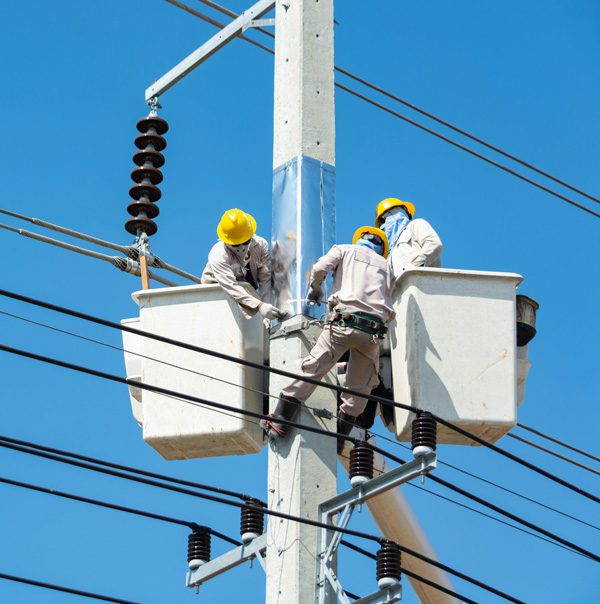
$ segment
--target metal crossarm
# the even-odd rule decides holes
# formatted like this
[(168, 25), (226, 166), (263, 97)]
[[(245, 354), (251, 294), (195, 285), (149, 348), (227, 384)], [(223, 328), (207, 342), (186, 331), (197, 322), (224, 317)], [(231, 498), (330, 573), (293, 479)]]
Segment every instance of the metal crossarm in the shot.
[[(434, 452), (413, 460), (334, 497), (322, 503), (319, 507), (318, 518), (320, 522), (339, 528), (346, 528), (356, 506), (401, 484), (433, 470), (437, 464), (437, 457)], [(336, 552), (342, 537), (342, 533), (331, 529), (320, 528), (318, 540), (319, 551), (317, 557), (316, 580), (317, 585), (316, 604), (326, 604), (331, 601), (332, 592), (341, 604), (350, 604), (348, 599), (334, 569)], [(402, 589), (399, 583), (380, 590), (358, 600), (354, 604), (390, 604), (401, 599)], [(339, 514), (339, 520), (334, 521)]]
[(174, 67), (145, 90), (145, 99), (148, 101), (159, 96), (168, 90), (189, 73), (242, 33), (248, 24), (266, 14), (275, 4), (275, 0), (261, 0), (244, 12)]

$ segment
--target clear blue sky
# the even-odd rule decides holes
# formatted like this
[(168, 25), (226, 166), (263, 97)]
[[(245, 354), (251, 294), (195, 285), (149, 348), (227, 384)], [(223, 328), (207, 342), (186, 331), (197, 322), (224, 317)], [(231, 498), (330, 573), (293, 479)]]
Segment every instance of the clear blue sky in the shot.
[[(598, 220), (341, 92), (336, 97), (338, 242), (347, 242), (357, 224), (372, 222), (375, 203), (387, 195), (407, 198), (436, 227), (444, 242), (444, 264), (456, 268), (513, 271), (524, 275), (523, 291), (540, 301), (539, 335), (529, 348), (532, 367), (520, 420), (598, 453)], [(215, 32), (212, 27), (160, 0), (86, 2), (29, 0), (0, 6), (0, 50), (2, 57), (2, 132), (0, 206), (124, 243), (131, 241), (123, 229), (136, 120), (146, 113), (144, 88)], [(600, 7), (596, 1), (456, 1), (412, 2), (337, 0), (336, 63), (590, 191), (599, 195), (600, 111), (598, 74)], [(272, 58), (238, 40), (163, 97), (163, 115), (170, 123), (158, 234), (152, 239), (154, 250), (171, 262), (199, 274), (215, 237), (216, 218), (228, 207), (242, 206), (255, 214), (261, 234), (269, 238), (272, 147)], [(187, 529), (0, 485), (0, 571), (154, 604), (200, 601), (184, 586)], [(1, 353), (0, 433), (265, 496), (266, 455), (168, 463), (145, 444), (132, 418), (126, 388)], [(415, 490), (405, 489), (442, 560), (529, 602), (592, 604), (599, 601), (600, 581), (597, 564)], [(137, 312), (130, 295), (139, 282), (105, 264), (2, 232), (3, 287), (118, 320)], [(1, 450), (0, 475), (208, 524), (236, 536), (239, 513), (213, 504)], [(597, 506), (486, 451), (445, 446), (440, 457), (598, 524)], [(121, 354), (0, 316), (2, 342), (123, 374)], [(587, 547), (598, 550), (598, 533), (444, 468), (438, 474)], [(258, 566), (239, 569), (201, 589), (201, 602), (263, 602), (264, 577)], [(119, 334), (0, 298), (0, 308), (119, 345)], [(501, 444), (594, 492), (600, 491), (598, 478), (505, 439)], [(0, 580), (0, 602), (54, 604), (81, 599)], [(344, 553), (341, 576), (347, 589), (363, 595), (375, 589), (373, 563)], [(482, 602), (500, 601), (458, 582), (457, 589)], [(375, 531), (366, 511), (351, 526)], [(417, 601), (407, 582), (405, 602)], [(240, 0), (227, 0), (238, 11), (247, 6)]]

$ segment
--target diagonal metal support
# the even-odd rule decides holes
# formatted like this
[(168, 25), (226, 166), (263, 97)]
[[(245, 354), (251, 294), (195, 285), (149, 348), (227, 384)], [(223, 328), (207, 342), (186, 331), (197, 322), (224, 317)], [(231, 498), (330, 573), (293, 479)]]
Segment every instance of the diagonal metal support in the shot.
[[(345, 528), (348, 524), (355, 506), (359, 505), (366, 501), (421, 475), (422, 476), (435, 468), (437, 464), (437, 456), (433, 452), (421, 457), (417, 458), (330, 499), (322, 503), (319, 507), (318, 518), (320, 522), (330, 525), (333, 529), (319, 528), (318, 538), (319, 550), (317, 558), (316, 579), (317, 588), (316, 604), (326, 604), (332, 592), (341, 604), (349, 604), (348, 599), (332, 566), (341, 538), (341, 533), (334, 531), (333, 527)], [(358, 600), (353, 604), (390, 604), (401, 599), (402, 591), (400, 583), (383, 589)], [(335, 518), (340, 515), (339, 520), (335, 524)]]
[(186, 587), (195, 587), (243, 563), (256, 557), (264, 569), (264, 563), (263, 559), (267, 545), (267, 535), (264, 533), (246, 545), (242, 545), (206, 563), (194, 570), (187, 573), (186, 582)]
[(206, 42), (146, 89), (145, 94), (146, 101), (159, 96), (168, 90), (189, 73), (242, 33), (246, 26), (254, 20), (258, 19), (272, 9), (275, 4), (275, 0), (259, 0), (252, 7), (245, 11)]

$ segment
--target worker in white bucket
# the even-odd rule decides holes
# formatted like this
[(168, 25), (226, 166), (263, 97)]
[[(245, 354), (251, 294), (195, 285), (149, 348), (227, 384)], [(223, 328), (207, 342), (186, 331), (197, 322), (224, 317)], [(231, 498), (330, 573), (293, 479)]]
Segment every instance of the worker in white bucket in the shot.
[(390, 264), (397, 280), (405, 269), (417, 267), (441, 267), (442, 242), (433, 227), (424, 219), (414, 219), (415, 211), (414, 204), (395, 198), (387, 198), (377, 204), (375, 225), (386, 233), (390, 248)]
[[(238, 304), (243, 315), (247, 318), (254, 316), (258, 311), (265, 320), (283, 319), (286, 315), (269, 303), (271, 296), (271, 261), (267, 241), (256, 234), (256, 221), (251, 215), (239, 209), (235, 208), (225, 211), (217, 227), (218, 242), (210, 250), (207, 263), (201, 278), (203, 284), (218, 283)], [(251, 294), (241, 283), (249, 283), (254, 290)]]
[[(313, 348), (301, 363), (299, 376), (321, 380), (337, 362), (344, 353), (349, 351), (346, 382), (348, 388), (368, 395), (378, 382), (379, 352), (379, 341), (387, 331), (387, 325), (394, 314), (391, 297), (393, 278), (390, 266), (386, 259), (389, 249), (387, 238), (382, 230), (369, 226), (363, 226), (355, 231), (352, 245), (335, 245), (315, 263), (311, 270), (308, 300), (317, 304), (321, 303), (324, 295), (322, 284), (329, 272), (333, 271), (332, 293), (328, 300), (331, 317)], [(284, 437), (288, 426), (277, 420), (293, 420), (299, 407), (312, 393), (317, 386), (297, 378), (282, 390), (275, 411), (264, 424), (270, 438)], [(357, 416), (363, 411), (367, 401), (365, 397), (342, 394), (338, 417), (338, 433), (344, 436), (349, 434)], [(343, 449), (344, 439), (339, 439), (338, 450)]]

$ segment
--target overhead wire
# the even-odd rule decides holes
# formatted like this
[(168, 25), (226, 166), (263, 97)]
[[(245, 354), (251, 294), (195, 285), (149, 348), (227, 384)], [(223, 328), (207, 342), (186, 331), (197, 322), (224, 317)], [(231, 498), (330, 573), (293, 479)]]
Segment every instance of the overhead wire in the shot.
[[(263, 371), (294, 379), (299, 379), (305, 382), (350, 395), (364, 397), (364, 393), (360, 393), (351, 389), (321, 381), (267, 365), (235, 357), (222, 352), (209, 349), (138, 329), (85, 313), (6, 290), (0, 288), (0, 295), (29, 304), (94, 323), (189, 350)], [(499, 447), (437, 415), (432, 413), (432, 417), (439, 423), (497, 453), (599, 504), (600, 497), (560, 477), (555, 475), (532, 463)], [(382, 397), (370, 393), (369, 398), (378, 402), (419, 414), (425, 410)], [(124, 383), (134, 383), (130, 379)], [(169, 395), (173, 395), (172, 391), (167, 393)], [(206, 404), (204, 400), (197, 401)], [(215, 406), (221, 405), (213, 402)], [(19, 354), (25, 351), (14, 353)]]
[(517, 426), (532, 433), (566, 448), (589, 458), (598, 462), (600, 462), (600, 457), (597, 456), (583, 450), (575, 447), (561, 440), (549, 435), (542, 432), (537, 429), (527, 426), (520, 422), (517, 422)]
[[(436, 137), (537, 188), (571, 205), (600, 219), (599, 213), (540, 183), (531, 179), (500, 163), (487, 157), (476, 151), (414, 120), (339, 82), (335, 82), (336, 87)], [(476, 142), (540, 174), (593, 201), (600, 203), (600, 199), (593, 196), (540, 169), (461, 129), (407, 102), (395, 95), (346, 70), (336, 67), (335, 70), (368, 87), (398, 102)], [(169, 3), (213, 25), (222, 29), (225, 25), (177, 0), (165, 0)], [(236, 17), (240, 15), (213, 2), (200, 1), (231, 17)], [(240, 38), (268, 52), (273, 55), (275, 51), (242, 34)], [(255, 28), (272, 37), (271, 33), (261, 28)]]
[[(319, 528), (323, 528), (379, 543), (384, 539), (376, 535), (328, 524), (306, 518), (296, 516), (268, 508), (249, 502), (240, 502), (219, 496), (192, 490), (174, 485), (162, 483), (146, 478), (107, 468), (98, 467), (90, 463), (72, 459), (63, 458), (58, 455), (28, 448), (23, 446), (0, 441), (0, 446), (6, 448), (61, 462), (78, 467), (148, 485), (155, 486), (194, 497), (240, 509), (247, 508), (253, 508), (271, 516), (305, 524)], [(514, 602), (521, 602), (521, 601), (446, 565), (402, 545), (398, 544), (401, 550), (408, 554), (433, 565), (473, 584)]]
[(119, 604), (141, 604), (141, 603), (121, 598), (117, 598), (82, 590), (41, 581), (28, 578), (0, 572), (0, 579), (3, 579), (30, 585), (73, 595)]
[(562, 455), (548, 448), (542, 446), (534, 442), (517, 435), (510, 433), (506, 435), (531, 447), (535, 448), (573, 465), (596, 475), (600, 476), (600, 471), (594, 469), (588, 466), (570, 458)]
[[(133, 386), (161, 394), (174, 395), (190, 401), (196, 402), (222, 409), (232, 410), (242, 415), (264, 419), (269, 416), (244, 409), (236, 409), (228, 405), (177, 392), (164, 388), (127, 379), (122, 377), (35, 353), (0, 344), (0, 350), (82, 373), (95, 376), (106, 380)], [(558, 542), (584, 554), (595, 561), (600, 562), (600, 556), (582, 547), (495, 505), (455, 485), (436, 476), (432, 475), (431, 480), (499, 513)], [(339, 438), (337, 433), (281, 419), (281, 423), (319, 434), (324, 434), (333, 438)], [(390, 453), (372, 445), (373, 450), (400, 464), (405, 464), (404, 460)], [(16, 445), (11, 445), (0, 441), (0, 446), (16, 449)], [(350, 436), (343, 437), (352, 442), (360, 440)], [(66, 460), (66, 463), (77, 465), (81, 463), (73, 460)], [(107, 473), (113, 473), (114, 471), (103, 469), (97, 470)], [(176, 489), (173, 485), (166, 485), (162, 488)], [(213, 497), (208, 495), (196, 493), (196, 496)], [(140, 480), (147, 480), (135, 477), (129, 479)], [(37, 451), (33, 454), (40, 455)]]
[[(214, 378), (203, 373), (168, 362), (125, 349), (111, 344), (52, 326), (42, 322), (32, 320), (15, 314), (0, 310), (1, 314), (41, 327), (113, 349), (137, 356), (204, 377), (209, 377), (216, 380), (242, 389), (274, 398), (278, 398), (266, 392), (245, 386), (220, 378)], [(438, 464), (452, 468), (456, 471), (497, 488), (550, 511), (554, 512), (590, 528), (600, 531), (600, 527), (530, 497), (489, 480), (439, 459)], [(570, 551), (574, 551), (550, 540), (520, 528), (493, 516), (449, 498), (444, 497), (426, 489), (422, 489), (427, 492), (440, 497), (450, 502), (495, 521)], [(409, 450), (409, 447), (370, 429), (366, 431), (369, 435), (375, 436), (393, 444)], [(172, 396), (168, 398), (186, 403), (191, 402), (177, 397)], [(248, 419), (246, 421), (259, 425), (261, 423)], [(317, 409), (306, 404), (307, 408), (313, 411)], [(218, 410), (211, 410), (218, 413), (225, 413)], [(224, 414), (235, 418), (234, 414)], [(335, 413), (332, 419), (337, 419)], [(32, 444), (19, 441), (23, 444)], [(250, 496), (243, 496), (242, 499)], [(205, 408), (211, 408), (201, 405)]]
[[(67, 330), (62, 329), (9, 312), (0, 310), (0, 314), (4, 315), (63, 334), (106, 347), (156, 362), (197, 375), (210, 378), (223, 383), (237, 387), (241, 389), (277, 399), (277, 397), (267, 392), (246, 386), (224, 379), (215, 377), (175, 364), (139, 353)], [(449, 467), (456, 471), (516, 496), (522, 499), (596, 530), (600, 531), (599, 527), (544, 503), (458, 467), (438, 459), (438, 464)], [(366, 433), (384, 440), (394, 445), (409, 449), (409, 447), (369, 428)], [(495, 520), (513, 527), (518, 530), (522, 530), (520, 528), (470, 507), (448, 498), (449, 501)], [(176, 397), (168, 397), (175, 400), (179, 400), (185, 403), (190, 402)], [(318, 409), (306, 404), (307, 408), (314, 411)], [(260, 424), (251, 420), (246, 420), (258, 425)], [(338, 419), (334, 413), (332, 419)], [(219, 413), (224, 413), (217, 410), (212, 410)], [(234, 417), (235, 415), (225, 414)]]

